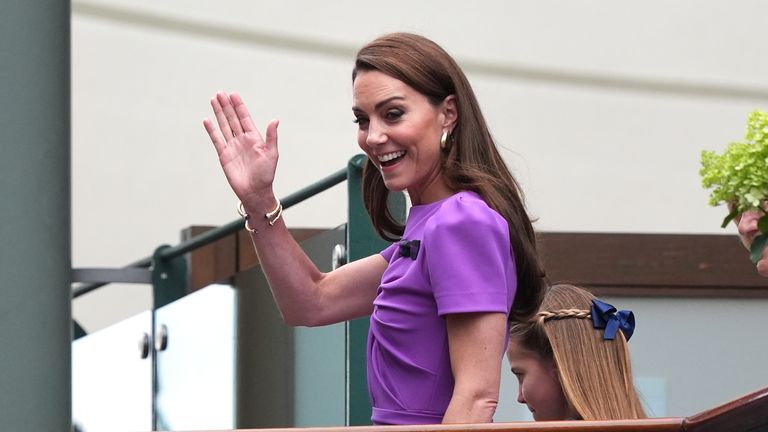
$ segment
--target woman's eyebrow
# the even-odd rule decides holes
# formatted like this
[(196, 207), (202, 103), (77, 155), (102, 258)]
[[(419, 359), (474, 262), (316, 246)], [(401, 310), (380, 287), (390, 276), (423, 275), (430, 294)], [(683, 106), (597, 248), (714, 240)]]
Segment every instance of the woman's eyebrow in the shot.
[[(384, 105), (394, 100), (405, 100), (405, 96), (395, 95), (381, 101), (377, 103), (374, 107), (375, 111), (379, 109)], [(364, 112), (361, 108), (356, 105), (352, 107), (352, 111)]]

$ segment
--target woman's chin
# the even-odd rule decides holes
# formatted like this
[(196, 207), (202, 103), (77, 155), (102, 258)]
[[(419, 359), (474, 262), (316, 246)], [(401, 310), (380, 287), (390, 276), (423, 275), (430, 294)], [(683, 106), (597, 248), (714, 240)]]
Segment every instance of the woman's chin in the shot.
[(405, 186), (398, 182), (389, 181), (385, 180), (384, 183), (386, 188), (391, 192), (401, 192), (405, 190), (406, 188)]

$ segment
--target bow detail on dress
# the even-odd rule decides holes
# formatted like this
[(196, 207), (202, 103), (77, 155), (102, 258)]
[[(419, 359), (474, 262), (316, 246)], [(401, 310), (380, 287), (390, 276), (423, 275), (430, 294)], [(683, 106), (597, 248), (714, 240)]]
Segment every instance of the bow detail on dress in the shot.
[(399, 245), (399, 252), (400, 256), (409, 257), (413, 260), (416, 260), (418, 253), (420, 245), (420, 240), (402, 240), (398, 243)]
[(611, 305), (596, 299), (592, 300), (591, 313), (594, 328), (599, 329), (605, 329), (603, 340), (611, 340), (615, 339), (616, 334), (619, 329), (622, 331), (627, 341), (631, 338), (635, 327), (635, 320), (633, 312), (629, 310), (622, 310), (617, 312), (617, 309)]

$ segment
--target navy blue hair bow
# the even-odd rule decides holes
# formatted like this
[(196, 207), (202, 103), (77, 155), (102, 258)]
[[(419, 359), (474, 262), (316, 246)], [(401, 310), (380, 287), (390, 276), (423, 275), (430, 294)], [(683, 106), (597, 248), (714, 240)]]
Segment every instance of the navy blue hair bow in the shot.
[(399, 245), (399, 252), (400, 256), (409, 257), (413, 260), (416, 260), (418, 253), (420, 245), (420, 240), (402, 240), (398, 243)]
[(635, 320), (633, 312), (629, 310), (622, 310), (617, 312), (617, 309), (611, 305), (596, 299), (592, 300), (591, 313), (594, 328), (601, 329), (605, 329), (603, 340), (611, 340), (615, 339), (616, 334), (619, 329), (622, 331), (627, 341), (631, 338), (635, 327)]

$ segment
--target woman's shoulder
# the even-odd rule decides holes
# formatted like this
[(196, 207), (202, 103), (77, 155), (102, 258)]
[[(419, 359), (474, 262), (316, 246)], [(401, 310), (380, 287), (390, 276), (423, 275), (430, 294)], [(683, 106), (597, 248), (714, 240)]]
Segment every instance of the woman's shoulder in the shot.
[(507, 224), (504, 218), (497, 212), (488, 206), (484, 199), (478, 193), (471, 191), (461, 191), (445, 199), (435, 213), (432, 214), (426, 226), (427, 230), (436, 230), (450, 229), (458, 227), (476, 228), (489, 226), (502, 228), (506, 229)]

